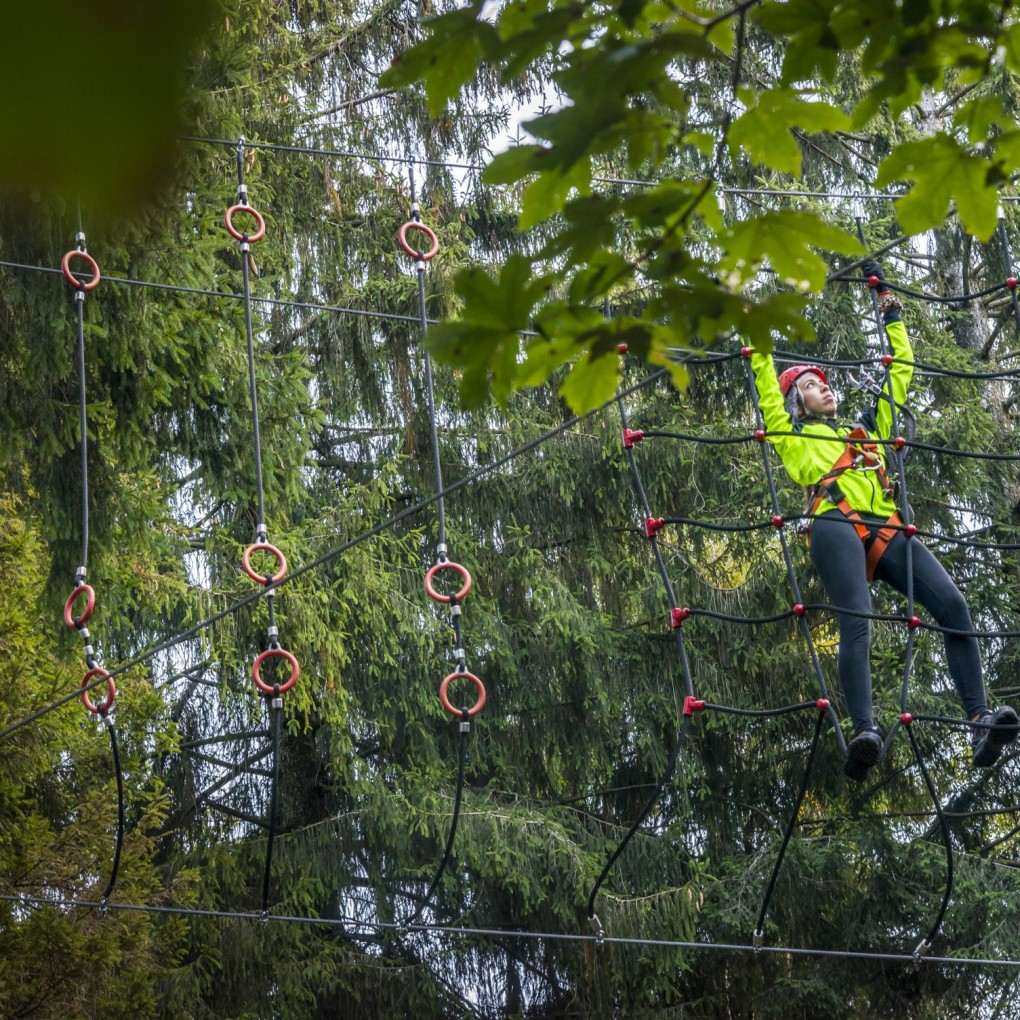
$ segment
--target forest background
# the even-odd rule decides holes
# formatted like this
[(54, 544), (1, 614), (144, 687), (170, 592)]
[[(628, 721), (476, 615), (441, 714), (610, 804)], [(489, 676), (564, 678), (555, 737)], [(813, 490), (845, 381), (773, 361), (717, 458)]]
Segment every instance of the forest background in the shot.
[[(710, 3), (339, 3), (254, 0), (164, 11), (164, 21), (83, 19), (57, 43), (22, 11), (4, 73), (34, 81), (33, 41), (48, 42), (55, 66), (85, 65), (71, 92), (49, 75), (22, 105), (10, 103), (0, 220), (0, 535), (0, 1013), (9, 1017), (618, 1016), (1020, 1016), (1013, 968), (683, 948), (657, 942), (748, 945), (806, 771), (814, 713), (752, 719), (709, 711), (689, 722), (672, 777), (641, 818), (674, 756), (688, 684), (707, 701), (753, 711), (815, 699), (820, 689), (789, 589), (785, 541), (806, 603), (825, 602), (791, 526), (776, 530), (766, 475), (776, 473), (781, 516), (796, 517), (803, 498), (749, 440), (756, 424), (739, 347), (748, 340), (855, 366), (880, 352), (869, 295), (853, 264), (881, 248), (889, 278), (918, 292), (957, 296), (1002, 284), (1014, 270), (1018, 26), (1008, 3), (912, 3)], [(966, 593), (983, 638), (986, 679), (997, 701), (1017, 695), (1016, 302), (1003, 289), (961, 304), (906, 300), (920, 370), (911, 399), (920, 437), (906, 473), (915, 518)], [(904, 737), (863, 789), (847, 785), (833, 730), (826, 728), (765, 921), (765, 945), (910, 954), (939, 914), (948, 864), (923, 775)], [(912, 731), (947, 813), (955, 882), (934, 954), (1017, 959), (1016, 760), (973, 774), (961, 731), (921, 723)], [(327, 557), (273, 597), (282, 643), (301, 660), (301, 678), (285, 698), (269, 914), (334, 922), (260, 921), (274, 753), (250, 663), (265, 646), (268, 610), (239, 566), (258, 519), (240, 255), (222, 220), (237, 198), (237, 139), (244, 136), (240, 171), (268, 229), (250, 264), (268, 533), (295, 568)], [(448, 550), (475, 578), (460, 621), (466, 663), (489, 693), (470, 730), (452, 863), (427, 901), (457, 800), (460, 735), (435, 693), (455, 662), (446, 612), (425, 597), (421, 578), (438, 553), (435, 492), (416, 266), (396, 244), (412, 201), (409, 168), (423, 217), (441, 244), (424, 277), (444, 480), (464, 486), (445, 501)], [(93, 643), (107, 668), (121, 665), (115, 715), (128, 812), (117, 883), (106, 911), (90, 907), (107, 886), (117, 839), (116, 786), (109, 740), (73, 696), (84, 672), (79, 638), (60, 621), (80, 563), (82, 527), (74, 293), (57, 268), (82, 227), (104, 278), (84, 303)], [(900, 715), (907, 604), (884, 592), (875, 609), (876, 698), (884, 726)], [(916, 714), (956, 715), (937, 633), (923, 626), (913, 637), (907, 707)], [(643, 820), (594, 900), (609, 944), (557, 937), (590, 933), (588, 899), (608, 858), (637, 818)], [(834, 688), (834, 621), (823, 609), (806, 618), (825, 675)], [(649, 436), (632, 450), (645, 501), (635, 491), (620, 413), (631, 427), (726, 443)], [(512, 121), (538, 101), (546, 106), (507, 147)], [(694, 610), (681, 629), (669, 626), (677, 605)], [(611, 400), (662, 367), (666, 377)], [(672, 522), (649, 540), (648, 515)]]

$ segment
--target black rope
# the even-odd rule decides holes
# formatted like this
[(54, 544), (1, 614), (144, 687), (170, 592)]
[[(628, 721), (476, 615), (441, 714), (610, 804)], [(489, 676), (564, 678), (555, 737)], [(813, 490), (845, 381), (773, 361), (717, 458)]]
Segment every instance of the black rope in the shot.
[(775, 885), (807, 791), (817, 752), (821, 732), (825, 719), (825, 710), (820, 710), (817, 715), (816, 722), (802, 781), (794, 803), (794, 807), (784, 832), (783, 838), (766, 889), (753, 936), (753, 944), (759, 947), (763, 938), (765, 918)]
[(616, 848), (610, 855), (594, 884), (589, 897), (587, 911), (589, 921), (598, 932), (602, 933), (602, 927), (595, 911), (595, 900), (610, 871), (657, 802), (674, 772), (683, 742), (689, 731), (691, 716), (684, 716), (665, 769), (655, 789)]
[(103, 721), (109, 733), (116, 778), (118, 813), (117, 829), (114, 856), (110, 876), (106, 887), (100, 899), (100, 903), (104, 905), (113, 891), (118, 875), (125, 830), (125, 807), (123, 775), (115, 726), (108, 714), (102, 713)]
[(277, 693), (266, 698), (273, 720), (273, 755), (270, 806), (268, 822), (267, 847), (264, 869), (262, 895), (262, 911), (264, 916), (268, 911), (270, 890), (271, 866), (277, 818), (279, 779), (279, 766), (281, 746), (281, 729), (282, 699)]
[[(432, 360), (428, 348), (423, 348), (427, 405), (437, 513), (437, 565), (448, 564), (448, 553), (443, 473), (442, 468)], [(459, 723), (460, 732), (457, 776), (454, 807), (445, 848), (435, 873), (411, 920), (416, 922), (430, 902), (450, 862), (458, 829), (465, 779), (465, 767), (468, 735), (470, 731), (470, 712), (464, 708)], [(462, 629), (462, 612), (457, 595), (450, 595), (447, 600), (450, 607), (449, 621), (454, 633), (454, 651), (457, 673), (466, 674), (467, 668)], [(431, 255), (419, 249), (414, 259), (417, 278), (417, 289), (420, 333), (423, 340), (428, 327), (425, 277), (427, 263)], [(409, 161), (408, 170), (411, 223), (422, 224), (417, 200), (413, 160)]]
[(926, 953), (940, 929), (952, 894), (954, 874), (954, 857), (950, 832), (941, 804), (940, 799), (922, 757), (911, 726), (906, 724), (904, 728), (907, 732), (919, 770), (932, 801), (944, 842), (946, 854), (946, 884), (940, 908), (928, 935), (924, 938), (915, 951), (915, 955)]
[(470, 728), (466, 710), (461, 720), (458, 762), (458, 773), (454, 805), (450, 827), (442, 858), (429, 886), (417, 909), (407, 923), (412, 924), (417, 922), (438, 887), (451, 858), (461, 810), (463, 796), (467, 742)]

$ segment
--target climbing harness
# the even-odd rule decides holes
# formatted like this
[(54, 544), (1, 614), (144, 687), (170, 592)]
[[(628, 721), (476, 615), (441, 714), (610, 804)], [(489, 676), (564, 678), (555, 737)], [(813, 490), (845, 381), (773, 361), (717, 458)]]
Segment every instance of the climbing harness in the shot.
[[(876, 444), (871, 441), (864, 427), (855, 427), (846, 436), (847, 444), (840, 456), (826, 475), (808, 489), (808, 502), (804, 512), (809, 521), (806, 533), (810, 542), (810, 528), (823, 503), (828, 502), (838, 509), (853, 525), (860, 539), (866, 546), (866, 575), (869, 581), (873, 579), (875, 570), (889, 543), (899, 531), (907, 529), (898, 511), (894, 512), (875, 533), (858, 512), (850, 506), (836, 480), (847, 470), (873, 471), (879, 488), (891, 499), (895, 494), (896, 486), (888, 478)], [(909, 533), (916, 533), (916, 528)]]

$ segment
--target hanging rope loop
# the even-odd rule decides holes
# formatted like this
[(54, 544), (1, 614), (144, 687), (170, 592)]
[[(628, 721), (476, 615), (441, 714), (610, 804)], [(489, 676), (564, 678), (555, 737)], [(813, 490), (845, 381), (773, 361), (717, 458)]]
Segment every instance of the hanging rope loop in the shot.
[[(94, 611), (96, 598), (93, 588), (82, 581), (73, 591), (64, 606), (64, 622), (70, 629), (81, 629), (89, 619)], [(84, 611), (77, 617), (73, 617), (73, 607), (78, 598), (83, 595), (87, 597)]]
[[(242, 568), (249, 578), (263, 585), (276, 584), (286, 576), (288, 569), (288, 565), (284, 554), (275, 546), (265, 541), (260, 541), (247, 546), (242, 555)], [(254, 570), (250, 562), (252, 554), (259, 551), (263, 551), (268, 553), (276, 559), (278, 566), (276, 573), (272, 575), (263, 575)]]
[[(69, 251), (62, 257), (61, 268), (65, 279), (80, 292), (91, 291), (97, 287), (101, 278), (100, 270), (95, 259), (83, 249), (76, 248)], [(85, 261), (91, 274), (91, 279), (83, 279), (71, 269), (71, 261), (74, 257)]]
[[(472, 577), (466, 568), (450, 559), (434, 564), (425, 575), (424, 584), (427, 593), (434, 601), (449, 604), (455, 600), (460, 603), (472, 588)], [(459, 591), (452, 595), (445, 595), (437, 591), (433, 586), (433, 582), (437, 574), (443, 570), (452, 570), (459, 574), (463, 583)]]
[[(280, 647), (267, 649), (258, 655), (252, 664), (252, 678), (257, 688), (264, 694), (275, 697), (290, 690), (295, 684), (300, 674), (300, 668), (297, 658), (290, 652)], [(284, 658), (290, 666), (291, 670), (289, 678), (282, 684), (267, 684), (262, 680), (261, 671), (263, 663), (273, 657)]]
[[(116, 695), (116, 686), (108, 671), (101, 667), (96, 666), (87, 672), (84, 676), (81, 683), (81, 699), (85, 708), (92, 714), (104, 716), (112, 709)], [(97, 678), (106, 678), (107, 695), (97, 706), (88, 695), (92, 681)]]
[[(483, 683), (478, 677), (466, 670), (456, 670), (445, 677), (439, 688), (439, 696), (444, 709), (455, 718), (472, 718), (481, 712), (486, 702), (486, 691)], [(474, 685), (477, 695), (477, 700), (472, 708), (456, 708), (449, 699), (448, 690), (451, 682), (460, 679), (467, 679)]]
[[(412, 219), (401, 226), (398, 235), (399, 244), (405, 253), (418, 261), (428, 262), (439, 252), (439, 241), (433, 230), (420, 221)], [(428, 251), (419, 250), (412, 246), (408, 240), (407, 235), (410, 230), (418, 231), (424, 234), (429, 243)]]
[[(224, 218), (225, 229), (236, 240), (243, 243), (256, 243), (264, 238), (266, 227), (263, 216), (252, 206), (245, 204), (235, 204), (227, 209)], [(255, 218), (256, 228), (254, 232), (243, 232), (235, 226), (233, 220), (235, 215), (243, 212)]]

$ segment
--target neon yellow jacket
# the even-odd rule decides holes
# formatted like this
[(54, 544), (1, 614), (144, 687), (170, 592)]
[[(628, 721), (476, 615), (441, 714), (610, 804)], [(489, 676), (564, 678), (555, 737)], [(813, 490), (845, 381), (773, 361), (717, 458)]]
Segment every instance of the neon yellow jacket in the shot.
[[(846, 447), (838, 442), (809, 438), (813, 436), (841, 437), (847, 435), (855, 425), (837, 425), (834, 420), (824, 421), (815, 417), (797, 422), (789, 415), (779, 385), (772, 356), (752, 350), (751, 363), (755, 376), (759, 404), (765, 423), (767, 437), (778, 453), (788, 474), (796, 483), (809, 487), (821, 480), (831, 469)], [(878, 483), (875, 471), (850, 468), (839, 476), (838, 485), (852, 509), (887, 520), (897, 509), (895, 501), (886, 494)], [(898, 404), (904, 402), (912, 376), (913, 351), (904, 325), (894, 313), (885, 326), (895, 359), (889, 372), (893, 399)], [(875, 418), (876, 427), (867, 433), (872, 437), (890, 440), (892, 413), (888, 400), (879, 398)], [(836, 508), (826, 499), (819, 508), (818, 513), (829, 512)], [(877, 452), (885, 467), (887, 463), (887, 447), (880, 446)]]

